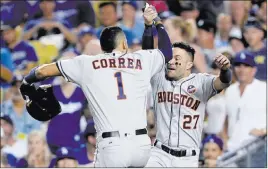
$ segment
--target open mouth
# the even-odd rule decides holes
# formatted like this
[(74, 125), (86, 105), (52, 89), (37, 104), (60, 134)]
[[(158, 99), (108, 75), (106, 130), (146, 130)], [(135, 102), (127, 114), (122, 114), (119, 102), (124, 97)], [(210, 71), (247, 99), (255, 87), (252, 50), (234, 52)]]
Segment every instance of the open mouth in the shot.
[(175, 70), (175, 68), (171, 67), (167, 67), (168, 70)]

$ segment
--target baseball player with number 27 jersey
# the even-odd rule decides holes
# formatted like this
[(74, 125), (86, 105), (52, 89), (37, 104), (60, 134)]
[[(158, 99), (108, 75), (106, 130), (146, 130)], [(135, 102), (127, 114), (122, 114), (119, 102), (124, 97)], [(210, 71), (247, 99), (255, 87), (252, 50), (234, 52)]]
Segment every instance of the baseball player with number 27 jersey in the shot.
[[(213, 75), (197, 73), (199, 74), (191, 73), (191, 70), (193, 65), (195, 50), (185, 42), (173, 43), (172, 53), (173, 52), (171, 60), (168, 56), (165, 56), (166, 61), (168, 61), (167, 68), (158, 73), (152, 78), (151, 83), (153, 92), (154, 104), (154, 109), (156, 120), (156, 125), (157, 129), (156, 140), (146, 167), (198, 167), (199, 150), (205, 112), (205, 107), (207, 102), (211, 97), (230, 85), (231, 79), (230, 62), (227, 57), (223, 55), (219, 55), (215, 57), (215, 62), (221, 70), (220, 76), (218, 77)], [(160, 37), (158, 41), (162, 41)]]

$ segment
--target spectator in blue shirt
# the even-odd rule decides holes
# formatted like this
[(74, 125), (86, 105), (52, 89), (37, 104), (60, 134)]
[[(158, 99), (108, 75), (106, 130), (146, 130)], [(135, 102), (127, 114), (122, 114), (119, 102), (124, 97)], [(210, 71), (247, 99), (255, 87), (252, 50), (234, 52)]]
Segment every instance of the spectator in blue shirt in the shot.
[(9, 49), (11, 53), (11, 57), (15, 68), (16, 70), (15, 74), (16, 73), (23, 75), (24, 75), (28, 74), (31, 69), (37, 65), (38, 58), (34, 49), (30, 44), (24, 41), (18, 40), (14, 26), (10, 25), (1, 25), (1, 29), (3, 37), (3, 39)]
[(10, 83), (12, 81), (13, 75), (13, 65), (10, 52), (5, 48), (1, 48), (1, 60), (0, 58), (1, 66), (1, 72), (0, 76), (1, 80), (0, 78), (1, 85), (2, 87), (2, 83)]
[(40, 127), (41, 123), (38, 121), (32, 118), (28, 113), (26, 109), (25, 102), (20, 92), (19, 88), (21, 84), (22, 77), (17, 76), (16, 78), (16, 75), (12, 83), (11, 82), (12, 86), (10, 89), (11, 97), (11, 99), (6, 101), (2, 103), (1, 111), (5, 114), (3, 115), (8, 115), (12, 120), (14, 124), (14, 132), (15, 136), (18, 136), (18, 134), (22, 134), (26, 135), (30, 133), (32, 130), (36, 129), (36, 130), (40, 129)]
[[(70, 44), (72, 44), (76, 42), (76, 36), (70, 30), (71, 26), (68, 22), (64, 20), (60, 20), (55, 16), (54, 12), (56, 5), (56, 4), (55, 0), (40, 0), (40, 8), (42, 12), (42, 16), (41, 18), (36, 20), (32, 20), (26, 23), (24, 30), (23, 39), (26, 40), (40, 40), (40, 38), (45, 36), (52, 35), (56, 35), (63, 34), (64, 39), (63, 40), (60, 36), (55, 36), (53, 37), (59, 39), (60, 44), (59, 49), (63, 49)], [(67, 43), (65, 43), (64, 38), (66, 42)], [(55, 44), (56, 45), (59, 43)]]
[(142, 38), (144, 27), (144, 23), (143, 19), (137, 17), (136, 14), (137, 8), (138, 10), (137, 2), (133, 1), (123, 1), (122, 4), (122, 14), (123, 12), (122, 20), (118, 23), (120, 23), (120, 27), (125, 29), (129, 29), (133, 34), (135, 39), (141, 40)]
[[(113, 26), (117, 26), (115, 25), (121, 26), (117, 24), (118, 19), (117, 16), (117, 8), (115, 3), (111, 2), (104, 2), (99, 4), (99, 8), (100, 14), (99, 12), (100, 21), (102, 25), (97, 30), (97, 37), (100, 38), (100, 35), (104, 27)], [(122, 28), (122, 29), (126, 36), (127, 40), (129, 46), (131, 46), (133, 41), (133, 35), (131, 31), (130, 30), (123, 27)]]

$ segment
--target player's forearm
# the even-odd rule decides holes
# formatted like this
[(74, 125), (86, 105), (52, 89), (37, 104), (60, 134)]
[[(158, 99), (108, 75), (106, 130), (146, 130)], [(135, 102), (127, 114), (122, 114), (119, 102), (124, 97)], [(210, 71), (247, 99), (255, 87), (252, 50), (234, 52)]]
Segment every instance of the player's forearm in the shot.
[(219, 77), (215, 80), (214, 86), (216, 90), (220, 91), (226, 88), (231, 84), (232, 78), (232, 71), (229, 69), (225, 69), (227, 70), (221, 70)]
[(31, 70), (29, 74), (25, 76), (25, 82), (29, 84), (31, 84), (37, 82), (42, 81), (47, 78), (49, 77), (60, 76), (61, 74), (55, 62), (50, 64), (46, 64), (39, 66), (41, 67), (36, 67)]
[(146, 25), (145, 23), (145, 27), (142, 39), (142, 49), (154, 49), (154, 45), (153, 30), (152, 25)]
[(221, 82), (225, 84), (229, 84), (230, 85), (232, 78), (232, 71), (229, 69), (225, 69), (227, 70), (221, 70), (219, 78), (220, 78)]
[(158, 47), (161, 52), (162, 52), (165, 57), (165, 59), (166, 63), (170, 61), (172, 58), (172, 45), (169, 37), (162, 23), (160, 22), (158, 22), (158, 24), (156, 26), (158, 34)]

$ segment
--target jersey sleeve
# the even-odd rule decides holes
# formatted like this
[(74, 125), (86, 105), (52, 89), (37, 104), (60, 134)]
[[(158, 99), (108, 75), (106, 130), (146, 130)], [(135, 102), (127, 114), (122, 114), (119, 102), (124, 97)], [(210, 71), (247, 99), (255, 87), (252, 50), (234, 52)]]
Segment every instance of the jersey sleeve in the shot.
[(214, 86), (214, 81), (216, 80), (216, 76), (209, 74), (205, 73), (201, 75), (202, 79), (202, 86), (204, 101), (208, 101), (211, 97), (217, 94), (217, 91)]
[(145, 58), (148, 59), (150, 72), (151, 77), (152, 77), (163, 70), (165, 65), (165, 59), (162, 53), (159, 49), (155, 49), (151, 50), (146, 50), (146, 51), (148, 55), (143, 57), (147, 57)]
[(65, 79), (66, 81), (75, 83), (79, 85), (81, 84), (84, 72), (83, 70), (84, 66), (84, 56), (82, 55), (78, 56), (75, 56), (77, 57), (71, 59), (61, 60), (57, 62), (56, 63), (58, 68), (62, 75)]

